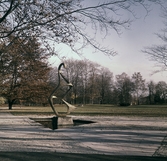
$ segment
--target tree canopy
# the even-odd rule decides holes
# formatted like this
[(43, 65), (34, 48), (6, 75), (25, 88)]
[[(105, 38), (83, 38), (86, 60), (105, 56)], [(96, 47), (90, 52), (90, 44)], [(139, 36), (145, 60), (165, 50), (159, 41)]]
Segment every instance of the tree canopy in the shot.
[(14, 38), (12, 37), (13, 42), (9, 43), (8, 42), (1, 44), (0, 57), (0, 71), (1, 75), (0, 82), (0, 95), (6, 98), (8, 102), (9, 106), (9, 109), (11, 109), (12, 105), (15, 101), (28, 100), (32, 102), (35, 100), (35, 102), (40, 101), (46, 104), (48, 90), (47, 88), (47, 84), (49, 69), (47, 62), (47, 56), (45, 55), (45, 51), (40, 47), (40, 43), (38, 43), (37, 39), (33, 38), (27, 39), (26, 40), (18, 38)]

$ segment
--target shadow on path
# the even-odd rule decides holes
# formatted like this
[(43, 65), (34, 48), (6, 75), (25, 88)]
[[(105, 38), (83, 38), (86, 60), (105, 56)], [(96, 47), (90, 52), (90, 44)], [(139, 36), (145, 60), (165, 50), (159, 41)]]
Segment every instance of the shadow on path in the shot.
[(166, 161), (167, 158), (163, 157), (155, 157), (137, 156), (118, 156), (108, 155), (90, 154), (79, 154), (69, 153), (71, 154), (65, 153), (49, 153), (31, 152), (0, 152), (0, 160), (5, 161), (56, 161), (54, 160), (59, 161), (80, 161), (142, 161)]

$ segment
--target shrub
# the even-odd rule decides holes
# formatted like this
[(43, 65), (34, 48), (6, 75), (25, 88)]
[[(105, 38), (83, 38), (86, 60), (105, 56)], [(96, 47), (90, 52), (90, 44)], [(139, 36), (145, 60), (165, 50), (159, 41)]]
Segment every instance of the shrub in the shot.
[(2, 97), (0, 97), (0, 105), (3, 104), (5, 104), (6, 99)]

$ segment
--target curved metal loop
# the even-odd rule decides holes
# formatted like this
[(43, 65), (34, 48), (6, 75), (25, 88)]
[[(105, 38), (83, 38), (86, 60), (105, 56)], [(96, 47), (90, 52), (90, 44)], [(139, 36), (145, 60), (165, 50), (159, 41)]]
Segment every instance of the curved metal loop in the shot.
[[(71, 89), (73, 86), (66, 77), (62, 74), (61, 69), (62, 67), (66, 68), (66, 67), (64, 63), (61, 63), (58, 68), (58, 85), (56, 87), (51, 93), (48, 99), (50, 105), (52, 109), (56, 116), (65, 116), (75, 109), (76, 107), (70, 104), (64, 100), (64, 98)], [(56, 97), (52, 95), (54, 95), (54, 94), (58, 89), (60, 85), (60, 81), (61, 81), (60, 77), (62, 77), (62, 79), (66, 82), (68, 87), (69, 87), (68, 89), (62, 97), (62, 99), (61, 99), (65, 104), (67, 107), (67, 113), (63, 115), (58, 113), (55, 108), (53, 104), (53, 97)]]

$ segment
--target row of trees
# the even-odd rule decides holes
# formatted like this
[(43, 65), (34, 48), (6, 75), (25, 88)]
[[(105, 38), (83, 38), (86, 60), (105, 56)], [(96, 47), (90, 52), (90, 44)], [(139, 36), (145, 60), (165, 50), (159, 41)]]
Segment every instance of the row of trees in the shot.
[[(167, 99), (167, 83), (162, 81), (157, 83), (152, 82), (146, 82), (142, 77), (141, 72), (135, 72), (131, 77), (124, 73), (117, 75), (114, 77), (112, 72), (98, 64), (92, 62), (88, 60), (75, 60), (71, 59), (64, 61), (67, 67), (64, 73), (65, 77), (69, 79), (73, 85), (73, 87), (66, 99), (72, 103), (77, 104), (90, 104), (97, 103), (106, 104), (108, 103), (124, 105), (146, 103), (152, 104), (159, 103), (166, 103)], [(42, 48), (40, 43), (36, 38), (22, 39), (16, 37), (14, 40), (13, 36), (11, 42), (9, 37), (8, 41), (4, 42), (0, 44), (0, 91), (0, 96), (6, 99), (8, 103), (10, 109), (12, 109), (13, 102), (22, 103), (41, 104), (45, 105), (48, 103), (47, 99), (50, 93), (57, 84), (58, 83), (57, 76), (57, 69), (52, 69), (47, 61), (48, 57), (47, 52)], [(62, 86), (55, 95), (61, 97), (65, 91)]]
[[(117, 75), (114, 77), (112, 72), (108, 69), (101, 66), (88, 60), (77, 60), (72, 59), (64, 61), (67, 67), (63, 74), (70, 80), (73, 85), (73, 87), (66, 99), (70, 102), (74, 104), (92, 104), (96, 103), (103, 104), (114, 104), (125, 105), (146, 103), (149, 104), (162, 103), (166, 103), (167, 99), (167, 84), (163, 81), (156, 83), (152, 82), (154, 81), (147, 82), (143, 79), (140, 72), (135, 72), (131, 77), (124, 73)], [(21, 46), (19, 42), (24, 40), (16, 38), (12, 43), (5, 43), (1, 44), (0, 69), (0, 96), (5, 98), (7, 100), (10, 110), (14, 102), (22, 104), (22, 103), (41, 104), (45, 105), (48, 103), (47, 99), (50, 93), (57, 85), (58, 81), (57, 72), (57, 68), (51, 68), (47, 62), (47, 54), (45, 54), (45, 50), (41, 48), (41, 46), (37, 39), (32, 39), (32, 38), (21, 43)], [(55, 95), (59, 96), (63, 95), (64, 90), (62, 89), (65, 87), (61, 87)], [(61, 86), (65, 85), (61, 81)], [(54, 102), (57, 103), (62, 103), (60, 102)]]
[[(88, 45), (101, 52), (112, 57), (117, 53), (111, 49), (101, 46), (96, 36), (99, 31), (104, 38), (113, 30), (119, 33), (122, 28), (127, 28), (136, 16), (135, 7), (142, 7), (146, 12), (146, 16), (149, 11), (150, 4), (159, 4), (164, 10), (164, 16), (166, 17), (167, 12), (165, 7), (167, 3), (163, 0), (129, 0), (96, 1), (90, 3), (80, 0), (14, 0), (1, 0), (0, 3), (0, 95), (4, 97), (8, 102), (10, 110), (13, 103), (19, 100), (21, 102), (25, 101), (30, 102), (41, 102), (46, 104), (48, 94), (55, 84), (50, 74), (52, 70), (47, 62), (48, 55), (59, 54), (53, 47), (60, 43), (64, 43), (77, 53), (81, 53), (83, 48)], [(144, 94), (150, 91), (150, 102), (157, 102), (154, 100), (160, 100), (164, 103), (166, 98), (162, 101), (162, 94), (158, 96), (155, 96), (155, 90), (146, 90), (147, 92), (144, 92), (144, 85), (140, 85), (145, 83), (145, 89), (147, 89), (147, 85), (141, 76), (141, 84), (135, 82), (141, 74), (137, 73), (135, 74), (137, 78), (130, 78), (127, 74), (117, 75), (114, 82), (113, 75), (108, 70), (98, 65), (88, 61), (74, 62), (71, 60), (66, 64), (70, 64), (69, 69), (67, 75), (71, 80), (74, 85), (73, 92), (66, 98), (75, 103), (94, 103), (98, 102), (103, 103), (112, 103), (129, 104), (136, 97), (138, 103), (140, 103), (140, 99)], [(162, 70), (166, 70), (167, 62), (166, 53), (167, 50), (166, 45), (159, 45), (144, 49), (145, 53), (149, 54), (152, 60), (162, 64)], [(166, 44), (166, 29), (163, 33), (158, 35), (161, 39)], [(130, 18), (123, 17), (120, 13), (127, 12)], [(81, 63), (85, 73), (83, 74), (79, 73)], [(89, 34), (87, 32), (91, 27), (94, 32)], [(75, 65), (80, 64), (78, 67), (72, 67)]]
[(87, 60), (82, 61), (76, 60), (67, 60), (66, 63), (69, 67), (67, 71), (69, 77), (73, 84), (73, 89), (71, 95), (72, 97), (68, 97), (69, 101), (73, 98), (73, 103), (100, 103), (105, 104), (109, 103), (114, 104), (125, 105), (136, 104), (134, 105), (143, 104), (148, 104), (167, 103), (167, 83), (163, 81), (156, 83), (152, 82), (154, 81), (146, 82), (143, 78), (140, 72), (135, 72), (131, 77), (124, 73), (115, 76), (114, 79), (113, 73), (106, 68), (94, 63)]

